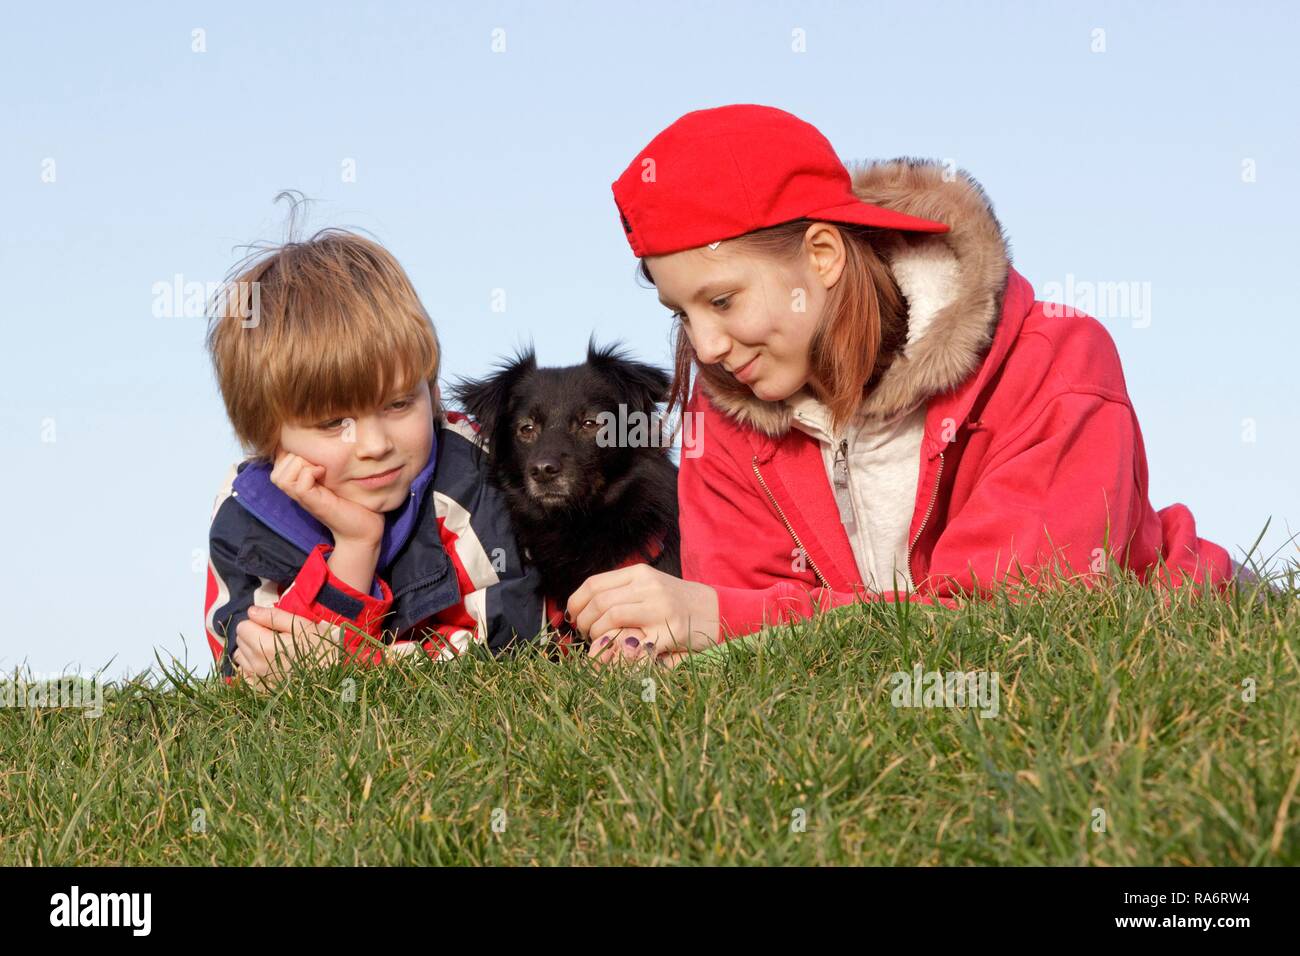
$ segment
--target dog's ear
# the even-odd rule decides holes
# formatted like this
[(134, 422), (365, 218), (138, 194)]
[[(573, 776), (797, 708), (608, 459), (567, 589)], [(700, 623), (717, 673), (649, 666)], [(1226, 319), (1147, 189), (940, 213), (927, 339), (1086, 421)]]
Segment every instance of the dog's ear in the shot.
[(662, 369), (648, 364), (635, 361), (625, 361), (616, 366), (616, 373), (618, 380), (629, 396), (630, 402), (648, 415), (653, 414), (658, 405), (667, 401), (670, 385), (670, 378)]
[(629, 406), (650, 415), (655, 411), (657, 405), (667, 401), (671, 381), (667, 373), (655, 366), (633, 360), (625, 350), (617, 343), (600, 348), (596, 347), (593, 335), (588, 346), (588, 363), (615, 383), (627, 397)]
[(536, 369), (535, 352), (530, 348), (510, 362), (498, 365), (495, 372), (481, 379), (458, 379), (449, 390), (453, 402), (470, 415), (478, 422), (482, 434), (489, 438), (493, 436), (502, 416), (507, 412), (511, 394), (519, 381), (525, 374)]

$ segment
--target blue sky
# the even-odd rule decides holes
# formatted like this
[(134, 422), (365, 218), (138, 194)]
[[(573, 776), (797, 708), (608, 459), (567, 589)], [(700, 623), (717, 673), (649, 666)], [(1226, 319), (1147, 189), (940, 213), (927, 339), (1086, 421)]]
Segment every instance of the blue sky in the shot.
[[(112, 677), (151, 665), (156, 650), (207, 668), (202, 613), (208, 518), (224, 473), (239, 456), (203, 348), (203, 318), (153, 316), (155, 282), (220, 280), (246, 242), (281, 238), (285, 218), (273, 195), (294, 187), (314, 198), (310, 224), (368, 228), (402, 260), (438, 327), (450, 375), (480, 373), (500, 355), (533, 340), (543, 363), (578, 362), (591, 332), (667, 364), (669, 323), (653, 292), (637, 286), (609, 184), (653, 135), (686, 111), (740, 101), (780, 106), (819, 126), (846, 160), (914, 155), (952, 160), (983, 183), (1011, 240), (1015, 267), (1036, 287), (1132, 282), (1149, 300), (1149, 314), (1106, 316), (1144, 432), (1153, 504), (1188, 503), (1204, 535), (1240, 555), (1271, 517), (1266, 553), (1300, 529), (1296, 219), (1300, 211), (1297, 20), (1286, 4), (832, 3), (226, 3), (30, 4), (9, 9), (0, 39), (0, 274), (6, 297), (2, 417), (8, 455), (3, 522), (10, 544), (0, 555), (11, 617), (0, 638), (0, 666), (44, 672), (109, 665)], [(505, 289), (506, 311), (492, 311), (493, 289)]]

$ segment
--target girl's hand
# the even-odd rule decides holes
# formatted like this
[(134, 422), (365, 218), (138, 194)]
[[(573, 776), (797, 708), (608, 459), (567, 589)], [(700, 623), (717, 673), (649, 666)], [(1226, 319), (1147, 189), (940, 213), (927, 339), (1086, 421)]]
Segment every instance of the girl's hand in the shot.
[(236, 649), (232, 659), (239, 675), (256, 688), (273, 686), (298, 665), (327, 665), (339, 658), (342, 640), (334, 625), (324, 622), (315, 622), (279, 609), (254, 605), (248, 609), (248, 617), (236, 626)]
[(688, 651), (670, 651), (656, 657), (655, 662), (658, 666), (669, 668), (675, 668), (694, 652)]
[(645, 647), (646, 634), (638, 628), (622, 628), (591, 641), (588, 653), (597, 666), (603, 666), (628, 662), (643, 662), (649, 659), (649, 648)]
[[(592, 649), (593, 656), (635, 658), (648, 655), (657, 657), (677, 651), (695, 651), (717, 644), (719, 632), (717, 591), (707, 585), (682, 580), (643, 564), (590, 576), (568, 600), (567, 610), (574, 626), (585, 635), (613, 638)], [(626, 640), (634, 637), (638, 644), (632, 645)], [(635, 627), (636, 633), (625, 633)]]
[(668, 668), (674, 668), (693, 652), (685, 650), (670, 650), (658, 654), (655, 648), (646, 645), (644, 632), (637, 628), (626, 628), (592, 641), (588, 652), (598, 666), (625, 663), (643, 665), (649, 663)]
[(336, 543), (346, 540), (369, 544), (378, 543), (382, 538), (384, 527), (384, 516), (356, 502), (343, 498), (319, 483), (326, 471), (324, 466), (315, 465), (300, 456), (280, 449), (270, 477), (272, 482), (315, 517), (331, 531)]
[[(591, 641), (588, 656), (595, 659), (595, 665), (600, 667), (622, 663), (633, 665), (653, 662), (657, 667), (675, 667), (693, 654), (692, 650), (667, 650), (660, 655), (653, 646), (645, 646), (645, 632), (636, 627), (626, 627), (621, 630)], [(629, 641), (630, 636), (636, 643)]]

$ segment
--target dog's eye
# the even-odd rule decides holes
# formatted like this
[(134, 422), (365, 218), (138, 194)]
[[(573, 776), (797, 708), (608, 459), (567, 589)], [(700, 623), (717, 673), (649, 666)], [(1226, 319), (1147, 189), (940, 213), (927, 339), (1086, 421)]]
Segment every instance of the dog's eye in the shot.
[(535, 425), (530, 421), (524, 421), (519, 424), (517, 428), (518, 434), (526, 436), (534, 433)]
[(599, 422), (593, 418), (587, 418), (582, 421), (582, 428), (586, 430), (594, 430), (599, 428)]

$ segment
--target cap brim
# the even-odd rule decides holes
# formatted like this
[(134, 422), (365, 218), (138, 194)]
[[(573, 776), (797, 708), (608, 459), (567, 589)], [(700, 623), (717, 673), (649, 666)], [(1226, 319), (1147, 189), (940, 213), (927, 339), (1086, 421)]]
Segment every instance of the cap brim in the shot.
[(947, 233), (951, 227), (944, 223), (912, 216), (860, 201), (856, 201), (808, 213), (802, 218), (924, 233)]

